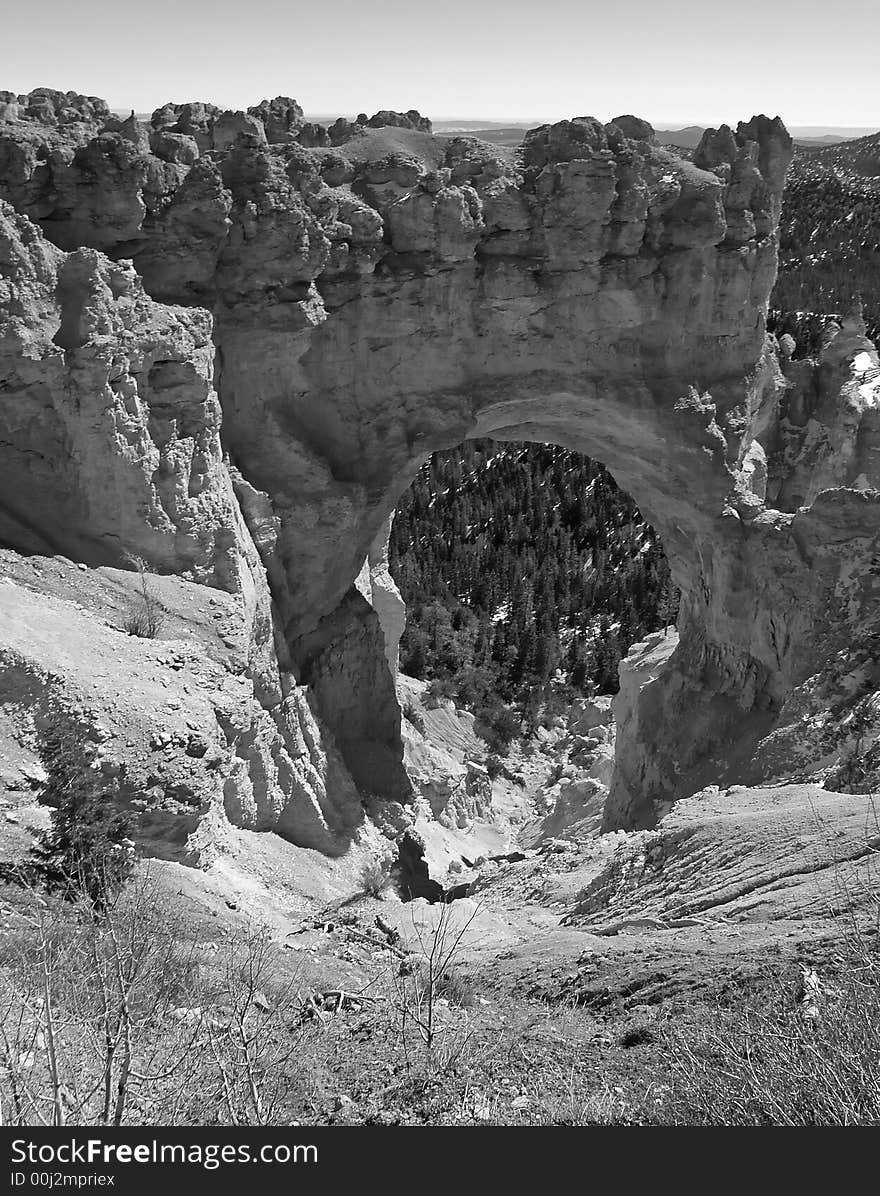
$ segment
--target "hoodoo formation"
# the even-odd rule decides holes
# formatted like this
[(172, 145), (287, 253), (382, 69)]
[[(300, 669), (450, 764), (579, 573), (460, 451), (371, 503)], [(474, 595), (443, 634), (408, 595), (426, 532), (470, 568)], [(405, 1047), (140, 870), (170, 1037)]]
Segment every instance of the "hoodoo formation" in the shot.
[[(667, 803), (710, 785), (815, 778), (839, 789), (870, 774), (876, 730), (880, 412), (878, 357), (856, 315), (828, 337), (821, 365), (788, 360), (764, 328), (776, 267), (776, 232), (791, 141), (781, 122), (764, 117), (706, 133), (690, 162), (660, 147), (649, 124), (627, 115), (606, 124), (585, 117), (531, 130), (516, 154), (464, 136), (435, 136), (419, 113), (383, 113), (322, 128), (281, 97), (239, 113), (200, 104), (166, 105), (145, 122), (114, 117), (102, 101), (43, 89), (24, 97), (0, 92), (0, 544), (19, 553), (61, 554), (89, 566), (127, 566), (136, 555), (153, 571), (228, 592), (245, 620), (241, 667), (225, 676), (204, 716), (205, 754), (190, 753), (177, 814), (188, 835), (223, 812), (238, 826), (275, 827), (299, 843), (336, 851), (358, 816), (359, 797), (406, 803), (409, 793), (392, 672), (402, 613), (381, 552), (395, 504), (429, 453), (473, 437), (553, 442), (603, 461), (661, 535), (682, 600), (677, 637), (624, 663), (606, 828), (649, 826)], [(0, 644), (0, 688), (37, 703), (26, 678), (53, 672), (14, 640)]]

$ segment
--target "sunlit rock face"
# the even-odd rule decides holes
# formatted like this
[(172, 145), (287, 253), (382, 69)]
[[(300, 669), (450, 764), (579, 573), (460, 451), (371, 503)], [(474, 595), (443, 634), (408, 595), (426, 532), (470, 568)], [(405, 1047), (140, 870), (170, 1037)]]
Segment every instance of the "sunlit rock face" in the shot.
[[(605, 125), (586, 117), (530, 131), (517, 154), (467, 138), (432, 136), (418, 113), (385, 113), (326, 129), (306, 124), (296, 103), (281, 98), (234, 115), (203, 105), (165, 106), (145, 125), (106, 117), (92, 101), (59, 100), (54, 108), (80, 117), (49, 120), (47, 102), (22, 98), (0, 110), (0, 194), (66, 251), (89, 246), (134, 263), (147, 294), (161, 303), (211, 309), (223, 449), (236, 469), (238, 502), (266, 570), (281, 642), (337, 739), (361, 787), (400, 796), (405, 790), (385, 612), (374, 610), (372, 583), (353, 587), (397, 500), (429, 453), (476, 436), (555, 442), (603, 461), (661, 534), (683, 601), (677, 649), (638, 689), (653, 716), (623, 718), (606, 826), (651, 822), (659, 805), (719, 777), (762, 776), (804, 766), (806, 732), (798, 721), (797, 751), (780, 722), (804, 684), (875, 623), (874, 579), (868, 565), (877, 542), (876, 403), (852, 362), (873, 349), (846, 329), (833, 361), (808, 378), (796, 362), (781, 370), (763, 324), (776, 267), (776, 228), (791, 142), (781, 122), (763, 117), (706, 134), (690, 163), (659, 147), (648, 124), (628, 115)], [(177, 566), (137, 534), (125, 532), (157, 566)], [(54, 367), (50, 354), (28, 366), (36, 378)], [(65, 535), (88, 535), (88, 511)], [(34, 230), (39, 255), (53, 254)]]
[[(255, 492), (224, 459), (220, 439), (221, 410), (213, 384), (214, 351), (209, 312), (159, 304), (148, 297), (130, 262), (114, 262), (93, 248), (61, 253), (25, 218), (0, 199), (0, 541), (24, 554), (70, 558), (94, 567), (116, 564), (171, 575), (182, 588), (156, 592), (161, 609), (188, 586), (182, 606), (204, 601), (204, 585), (230, 592), (234, 618), (222, 643), (234, 653), (223, 668), (192, 653), (192, 676), (163, 654), (166, 640), (133, 640), (84, 615), (81, 602), (51, 603), (5, 577), (0, 605), (0, 705), (16, 712), (17, 732), (35, 744), (61, 723), (84, 745), (97, 738), (113, 776), (123, 771), (138, 802), (141, 844), (151, 853), (191, 863), (210, 863), (224, 814), (239, 827), (276, 830), (303, 845), (336, 854), (357, 822), (357, 793), (294, 680), (285, 670), (286, 653), (276, 651), (271, 598), (256, 543), (265, 548), (274, 528), (266, 497)], [(115, 596), (122, 610), (139, 602), (137, 581), (134, 597)], [(190, 639), (197, 639), (199, 620), (191, 604)]]
[(64, 254), (48, 244), (31, 223), (0, 201), (0, 253), (4, 268), (0, 301), (3, 401), (0, 410), (0, 537), (25, 550), (68, 553), (92, 564), (117, 563), (123, 550), (143, 557), (164, 569), (227, 588), (236, 588), (236, 531), (241, 519), (223, 464), (220, 440), (221, 408), (212, 384), (214, 350), (208, 313), (156, 304), (146, 295), (131, 262), (113, 262), (91, 248)]

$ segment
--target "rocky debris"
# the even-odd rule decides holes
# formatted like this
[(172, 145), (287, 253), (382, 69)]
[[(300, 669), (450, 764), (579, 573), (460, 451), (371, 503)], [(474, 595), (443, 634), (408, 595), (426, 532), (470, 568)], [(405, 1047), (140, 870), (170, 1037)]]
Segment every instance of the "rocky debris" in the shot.
[[(653, 127), (646, 121), (632, 115), (621, 115), (613, 118), (611, 124), (619, 130), (623, 137), (632, 140), (638, 141), (653, 142), (656, 136)], [(609, 137), (613, 137), (613, 133), (609, 129)]]
[[(410, 110), (404, 113), (391, 110), (382, 110), (369, 117), (364, 113), (359, 113), (353, 121), (341, 116), (326, 131), (327, 139), (326, 143), (334, 146), (343, 145), (368, 129), (398, 128), (431, 134), (432, 128), (430, 120), (421, 116), (416, 110)], [(316, 135), (316, 131), (309, 130), (309, 144), (323, 144)], [(321, 126), (312, 126), (312, 130), (321, 129)]]
[(567, 837), (579, 840), (595, 835), (601, 826), (613, 774), (615, 751), (615, 726), (612, 715), (612, 699), (605, 694), (594, 697), (577, 700), (556, 727), (539, 730), (540, 743), (534, 750), (530, 764), (533, 770), (537, 761), (544, 761), (545, 773), (535, 791), (534, 802), (538, 820), (530, 823), (520, 834), (521, 841), (532, 846), (557, 844), (564, 852)]
[[(256, 830), (271, 829), (295, 842), (335, 855), (343, 851), (363, 816), (360, 801), (328, 738), (317, 726), (302, 692), (292, 686), (285, 698), (269, 711), (256, 700), (252, 678), (224, 668), (222, 647), (199, 651), (193, 643), (215, 632), (199, 622), (191, 605), (196, 595), (204, 604), (206, 622), (210, 622), (208, 590), (174, 579), (161, 579), (163, 600), (176, 620), (185, 617), (190, 630), (187, 641), (146, 640), (122, 634), (78, 603), (38, 593), (4, 577), (0, 605), (0, 700), (4, 737), (26, 745), (37, 757), (45, 735), (60, 724), (71, 726), (82, 740), (96, 745), (101, 766), (124, 777), (128, 805), (136, 817), (140, 846), (153, 856), (206, 866), (227, 843), (229, 824)], [(78, 586), (105, 587), (107, 602), (117, 602), (118, 591), (101, 572), (83, 576), (75, 571)], [(37, 788), (45, 781), (45, 771), (35, 760), (21, 765), (22, 780)]]
[[(608, 695), (600, 695), (590, 698), (574, 700), (567, 719), (571, 734), (586, 736), (598, 728), (609, 728), (613, 721), (612, 708), (612, 698)], [(598, 736), (599, 742), (605, 742), (604, 737)]]
[[(314, 952), (331, 956), (358, 969), (368, 966), (386, 969), (390, 966), (407, 969), (411, 967), (413, 947), (403, 944), (400, 932), (378, 917), (371, 922), (367, 916), (349, 910), (309, 918), (287, 934), (284, 945), (287, 949), (308, 954)], [(351, 1002), (369, 1003), (369, 999), (341, 989), (333, 989), (334, 1001), (326, 991), (309, 994), (304, 1002), (303, 1013), (308, 1018), (317, 1016), (324, 1021), (324, 1015), (338, 1012)]]
[(202, 153), (213, 149), (212, 129), (221, 112), (215, 105), (198, 102), (188, 102), (183, 104), (167, 104), (151, 113), (150, 125), (153, 130), (178, 134), (191, 138)]
[(306, 123), (301, 105), (289, 97), (275, 97), (272, 101), (264, 100), (259, 104), (248, 109), (248, 115), (262, 124), (266, 140), (271, 144), (288, 144), (295, 140)]
[(368, 119), (357, 118), (357, 123), (366, 125), (371, 128), (399, 127), (400, 128), (411, 129), (430, 134), (432, 130), (431, 120), (422, 117), (417, 110), (411, 109), (404, 112), (399, 112), (392, 110), (381, 110)]
[[(333, 989), (326, 992), (317, 992), (307, 995), (302, 1002), (299, 1012), (299, 1019), (303, 1022), (311, 1020), (325, 1021), (345, 1010), (359, 1012), (364, 1006), (372, 1003), (384, 1001), (388, 998), (362, 993), (354, 993), (339, 989)], [(348, 1096), (340, 1096), (337, 1101), (338, 1108), (342, 1108), (353, 1103)]]
[[(495, 854), (511, 842), (530, 805), (530, 796), (518, 783), (487, 769), (488, 746), (474, 733), (474, 717), (449, 700), (430, 696), (426, 683), (401, 675), (396, 682), (402, 713), (403, 762), (416, 798), (407, 808), (406, 830), (412, 830), (419, 838), (431, 878), (447, 889), (454, 880), (460, 887), (473, 879), (473, 857)], [(390, 831), (398, 839), (404, 827)]]

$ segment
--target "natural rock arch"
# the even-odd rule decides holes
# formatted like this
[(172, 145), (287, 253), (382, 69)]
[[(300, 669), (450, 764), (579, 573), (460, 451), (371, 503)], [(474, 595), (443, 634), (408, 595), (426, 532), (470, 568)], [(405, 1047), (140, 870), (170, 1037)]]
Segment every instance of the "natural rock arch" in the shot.
[[(85, 474), (65, 480), (67, 491), (91, 490), (81, 513), (30, 510), (28, 532), (6, 531), (9, 542), (61, 535), (84, 558), (105, 559), (132, 542), (157, 564), (236, 586), (239, 508), (269, 576), (282, 671), (292, 663), (314, 693), (361, 787), (400, 797), (407, 786), (400, 764), (399, 717), (375, 612), (351, 585), (405, 486), (430, 452), (474, 436), (551, 441), (603, 460), (659, 531), (683, 595), (679, 646), (664, 670), (641, 676), (626, 701), (606, 826), (650, 822), (660, 804), (713, 781), (749, 780), (796, 771), (823, 751), (794, 734), (842, 646), (874, 632), (875, 583), (868, 565), (877, 540), (877, 406), (850, 367), (855, 356), (877, 357), (854, 324), (839, 333), (821, 373), (776, 359), (763, 325), (776, 265), (776, 230), (791, 142), (778, 118), (708, 132), (689, 163), (657, 145), (651, 127), (631, 116), (604, 125), (587, 117), (531, 131), (516, 156), (467, 138), (433, 138), (416, 114), (386, 114), (326, 131), (306, 125), (296, 104), (280, 100), (236, 116), (197, 105), (159, 109), (149, 127), (108, 119), (91, 100), (41, 97), (0, 126), (0, 193), (65, 250), (85, 243), (134, 262), (153, 300), (211, 308), (224, 447), (232, 466), (223, 470), (209, 434), (203, 434), (201, 483), (215, 510), (178, 483), (173, 396), (189, 395), (193, 379), (178, 367), (189, 351), (161, 319), (148, 374), (162, 418), (149, 425), (171, 501), (161, 498), (163, 525), (145, 538), (98, 497)], [(117, 307), (134, 284), (73, 253), (63, 268), (78, 279), (76, 324), (93, 310), (99, 275)], [(254, 667), (265, 690), (271, 636), (265, 606), (255, 631)], [(66, 353), (92, 344), (102, 325), (93, 322)], [(191, 409), (207, 402), (201, 363)]]
[[(623, 746), (634, 775), (619, 770), (608, 823), (649, 818), (652, 799), (688, 789), (687, 756), (702, 760), (708, 735), (727, 736), (746, 708), (767, 707), (755, 726), (766, 729), (778, 704), (778, 662), (767, 658), (765, 618), (748, 600), (726, 614), (722, 637), (710, 625), (723, 569), (745, 568), (741, 517), (729, 503), (762, 505), (760, 447), (742, 467), (768, 397), (775, 403), (774, 370), (761, 374), (765, 308), (775, 269), (775, 229), (789, 142), (780, 124), (763, 120), (707, 142), (698, 155), (701, 170), (618, 130), (646, 134), (625, 119), (607, 130), (587, 120), (537, 132), (527, 139), (523, 175), (480, 198), (482, 221), (474, 220), (461, 189), (398, 189), (382, 211), (392, 240), (384, 268), (352, 283), (325, 283), (321, 289), (326, 318), (292, 338), (288, 329), (219, 319), (217, 329), (226, 438), (245, 477), (272, 496), (281, 524), (273, 553), (275, 585), (292, 650), (308, 682), (326, 692), (323, 706), (361, 783), (393, 791), (396, 710), (380, 676), (366, 664), (378, 649), (363, 645), (369, 614), (348, 586), (403, 490), (431, 451), (477, 436), (554, 442), (604, 461), (660, 533), (684, 596), (681, 652), (690, 673), (715, 655), (720, 693), (710, 728), (692, 727), (693, 710), (676, 709), (664, 750)], [(273, 363), (254, 386), (254, 359)], [(707, 696), (701, 683), (693, 688), (696, 709)], [(683, 718), (688, 736), (669, 734)], [(290, 491), (289, 518), (281, 495)]]

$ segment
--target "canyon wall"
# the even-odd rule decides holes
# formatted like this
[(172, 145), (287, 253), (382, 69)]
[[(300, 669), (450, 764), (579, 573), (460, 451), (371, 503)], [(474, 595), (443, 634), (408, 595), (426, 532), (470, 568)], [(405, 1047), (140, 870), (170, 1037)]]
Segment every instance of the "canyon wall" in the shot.
[[(23, 98), (0, 92), (0, 190), (15, 246), (0, 255), (4, 304), (3, 410), (14, 413), (0, 434), (0, 539), (12, 549), (61, 551), (92, 564), (135, 551), (153, 566), (228, 589), (255, 587), (253, 669), (271, 695), (273, 670), (304, 686), (362, 792), (408, 799), (391, 668), (400, 613), (381, 578), (381, 535), (397, 500), (429, 453), (476, 436), (555, 442), (603, 461), (660, 533), (683, 598), (676, 651), (627, 683), (606, 827), (650, 823), (665, 803), (713, 781), (753, 780), (839, 766), (843, 740), (815, 708), (839, 689), (848, 710), (873, 694), (878, 512), (876, 354), (852, 319), (817, 366), (779, 359), (763, 325), (776, 267), (776, 231), (791, 141), (778, 118), (707, 131), (691, 163), (660, 147), (646, 122), (624, 115), (605, 125), (586, 117), (532, 130), (517, 153), (464, 137), (435, 137), (418, 113), (382, 113), (325, 128), (307, 123), (295, 102), (279, 98), (238, 114), (199, 105), (166, 105), (147, 124), (113, 117), (94, 99), (45, 91)], [(843, 652), (866, 653), (857, 679), (840, 683)], [(127, 431), (134, 384), (148, 418)], [(110, 326), (88, 316), (100, 291)]]

